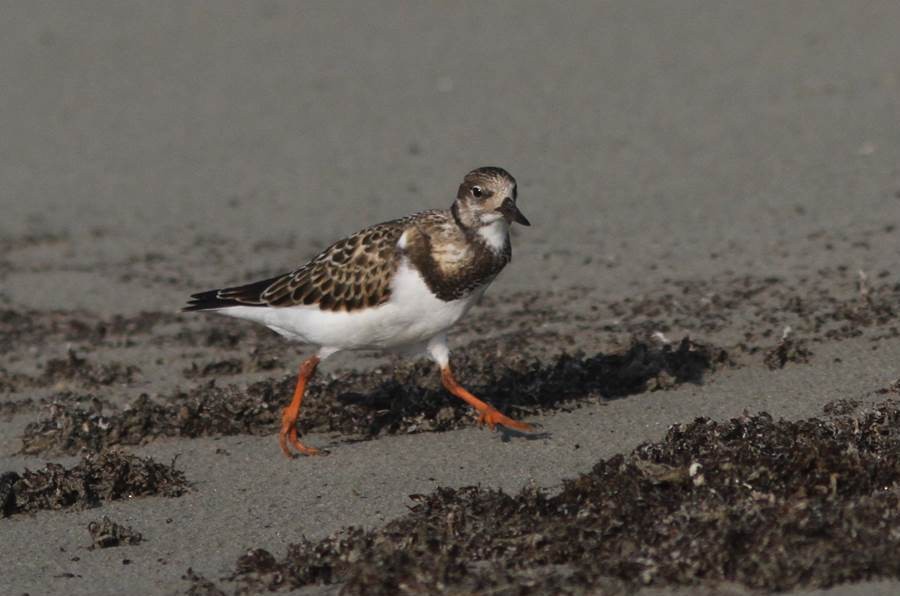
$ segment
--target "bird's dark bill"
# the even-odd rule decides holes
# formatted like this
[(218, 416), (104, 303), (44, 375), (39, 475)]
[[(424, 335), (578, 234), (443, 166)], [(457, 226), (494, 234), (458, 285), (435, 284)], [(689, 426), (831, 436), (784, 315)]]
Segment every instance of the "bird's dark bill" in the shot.
[(499, 212), (503, 214), (507, 221), (518, 223), (525, 226), (529, 226), (531, 225), (529, 221), (519, 209), (512, 199), (507, 198), (498, 210)]

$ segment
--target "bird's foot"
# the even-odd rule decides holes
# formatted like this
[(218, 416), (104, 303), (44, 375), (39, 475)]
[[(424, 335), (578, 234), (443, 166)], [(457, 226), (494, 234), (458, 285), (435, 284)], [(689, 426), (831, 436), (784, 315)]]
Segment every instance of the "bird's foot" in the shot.
[(487, 425), (492, 431), (498, 425), (524, 432), (533, 432), (534, 428), (529, 424), (515, 420), (504, 415), (495, 409), (489, 407), (488, 409), (481, 411), (477, 421), (478, 426)]
[(287, 457), (292, 459), (297, 456), (289, 449), (288, 445), (292, 446), (296, 451), (304, 455), (311, 456), (319, 455), (321, 453), (319, 449), (305, 446), (299, 441), (295, 425), (291, 425), (287, 430), (283, 428), (279, 435), (279, 443), (283, 452)]

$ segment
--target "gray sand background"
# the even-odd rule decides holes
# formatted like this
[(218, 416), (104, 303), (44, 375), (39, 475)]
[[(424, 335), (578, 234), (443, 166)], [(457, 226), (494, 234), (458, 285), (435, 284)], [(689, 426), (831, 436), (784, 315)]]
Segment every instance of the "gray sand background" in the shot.
[[(535, 290), (558, 296), (578, 287), (578, 298), (553, 302), (561, 312), (582, 313), (589, 303), (655, 291), (676, 279), (705, 279), (730, 272), (798, 278), (824, 267), (847, 266), (846, 287), (852, 289), (857, 270), (897, 272), (899, 234), (882, 232), (900, 216), (900, 5), (894, 2), (672, 2), (452, 4), (330, 2), (311, 4), (269, 2), (7, 2), (0, 18), (0, 243), (4, 249), (0, 303), (13, 308), (84, 310), (103, 315), (176, 310), (190, 292), (286, 271), (342, 234), (419, 209), (448, 206), (463, 173), (479, 165), (503, 165), (519, 179), (521, 208), (535, 224), (514, 234), (514, 262), (489, 292), (500, 310), (506, 292)], [(821, 414), (822, 404), (840, 397), (862, 397), (900, 377), (900, 339), (879, 341), (878, 350), (855, 340), (819, 346), (810, 364), (773, 373), (761, 365), (723, 371), (710, 382), (540, 417), (549, 437), (527, 442), (473, 429), (345, 443), (314, 435), (308, 443), (333, 447), (328, 458), (283, 459), (273, 436), (159, 441), (133, 451), (167, 461), (174, 456), (198, 490), (178, 499), (145, 499), (106, 505), (100, 510), (16, 516), (0, 522), (0, 593), (166, 594), (187, 588), (181, 576), (189, 566), (212, 579), (227, 575), (246, 548), (263, 547), (277, 554), (300, 536), (321, 537), (350, 524), (375, 526), (406, 511), (408, 496), (441, 486), (552, 487), (604, 458), (661, 437), (668, 425), (702, 415), (720, 418), (761, 410), (789, 418)], [(173, 386), (184, 356), (136, 344), (122, 358), (142, 364), (142, 381), (117, 395), (120, 401)], [(137, 548), (85, 551), (86, 525), (102, 513), (140, 529), (147, 540)], [(0, 422), (0, 470), (40, 467), (45, 459), (15, 455), (27, 416)], [(829, 594), (896, 593), (897, 582), (831, 589)], [(326, 369), (372, 366), (373, 356), (341, 355)], [(579, 337), (576, 321), (556, 326)], [(584, 335), (583, 347), (603, 340)], [(465, 329), (455, 347), (464, 350)]]

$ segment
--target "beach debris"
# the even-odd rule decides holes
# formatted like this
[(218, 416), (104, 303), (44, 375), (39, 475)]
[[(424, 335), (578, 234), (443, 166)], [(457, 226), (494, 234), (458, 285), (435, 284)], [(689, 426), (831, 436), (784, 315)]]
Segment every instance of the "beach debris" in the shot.
[(42, 385), (60, 385), (74, 382), (84, 386), (94, 387), (117, 384), (127, 384), (132, 383), (140, 372), (140, 368), (134, 365), (128, 365), (116, 362), (99, 365), (91, 363), (87, 358), (77, 355), (74, 350), (69, 349), (66, 358), (50, 359), (46, 364), (40, 379)]
[(88, 524), (87, 528), (92, 540), (92, 544), (88, 548), (92, 550), (96, 548), (107, 548), (125, 545), (135, 545), (140, 543), (143, 539), (142, 535), (128, 526), (121, 525), (110, 520), (107, 516), (103, 516), (101, 521), (93, 521)]
[[(470, 349), (454, 359), (476, 392), (504, 411), (531, 413), (576, 405), (580, 399), (613, 399), (702, 381), (705, 374), (729, 363), (728, 353), (714, 346), (685, 338), (677, 342), (664, 344), (636, 341), (626, 350), (608, 354), (561, 354), (543, 361), (509, 358), (486, 345), (482, 350)], [(143, 394), (122, 412), (84, 407), (76, 403), (52, 404), (46, 417), (29, 424), (24, 431), (22, 451), (26, 454), (95, 452), (113, 445), (138, 445), (162, 436), (216, 436), (242, 434), (270, 434), (277, 430), (281, 411), (296, 382), (291, 374), (241, 387), (234, 385), (223, 387), (211, 381), (155, 399)], [(371, 439), (382, 435), (447, 430), (471, 426), (473, 413), (463, 402), (448, 397), (432, 364), (423, 362), (406, 362), (393, 369), (346, 373), (312, 382), (300, 426), (301, 432), (336, 432), (356, 438)]]
[(703, 418), (671, 427), (662, 441), (643, 444), (630, 453), (599, 461), (590, 472), (565, 482), (562, 489), (554, 494), (529, 486), (514, 495), (481, 487), (440, 488), (427, 495), (413, 495), (410, 513), (376, 530), (349, 528), (322, 540), (297, 540), (280, 558), (258, 548), (241, 557), (226, 583), (242, 592), (295, 589), (314, 584), (340, 584), (343, 594), (522, 592), (549, 593), (630, 592), (641, 586), (717, 586), (723, 582), (756, 591), (826, 588), (840, 583), (878, 578), (900, 578), (900, 457), (900, 403), (888, 401), (855, 414), (797, 421), (776, 420), (764, 413), (718, 422)]
[(802, 340), (794, 338), (791, 326), (785, 326), (782, 332), (781, 338), (778, 344), (774, 347), (765, 352), (764, 362), (770, 370), (782, 369), (788, 362), (797, 363), (807, 363), (813, 354), (806, 346), (806, 342)]
[(6, 472), (0, 475), (0, 516), (6, 517), (14, 513), (16, 508), (14, 487), (16, 483), (20, 478), (19, 474), (15, 472)]
[(54, 510), (71, 508), (82, 509), (97, 507), (103, 502), (146, 496), (178, 497), (188, 490), (188, 484), (183, 473), (174, 467), (174, 461), (169, 465), (163, 465), (150, 458), (144, 458), (114, 450), (88, 455), (70, 469), (55, 463), (47, 463), (44, 468), (34, 471), (27, 469), (20, 474), (5, 474), (0, 477), (0, 493), (6, 490), (4, 514), (25, 513), (48, 509)]

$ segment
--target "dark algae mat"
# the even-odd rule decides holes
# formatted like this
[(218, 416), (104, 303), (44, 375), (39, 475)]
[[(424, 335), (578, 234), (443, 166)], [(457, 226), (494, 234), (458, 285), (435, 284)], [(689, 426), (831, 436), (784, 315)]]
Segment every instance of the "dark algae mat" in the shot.
[(441, 488), (427, 495), (413, 495), (410, 513), (376, 530), (347, 529), (321, 541), (299, 540), (277, 557), (263, 549), (251, 549), (235, 563), (233, 574), (216, 582), (188, 572), (192, 594), (253, 593), (335, 583), (348, 594), (445, 593), (468, 594), (594, 593), (625, 594), (640, 586), (713, 586), (732, 582), (754, 590), (772, 591), (833, 586), (840, 583), (900, 575), (900, 405), (892, 399), (862, 410), (849, 401), (829, 405), (825, 417), (795, 421), (775, 420), (765, 412), (720, 422), (703, 418), (671, 427), (662, 441), (643, 444), (630, 453), (600, 461), (588, 472), (565, 482), (557, 493), (530, 487), (514, 494), (479, 487)]

